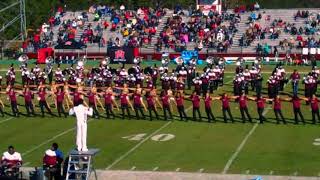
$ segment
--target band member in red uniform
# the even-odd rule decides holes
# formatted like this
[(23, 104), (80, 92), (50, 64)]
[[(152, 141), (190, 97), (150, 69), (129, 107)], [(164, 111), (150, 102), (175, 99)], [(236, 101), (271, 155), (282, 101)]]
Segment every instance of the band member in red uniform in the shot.
[(44, 113), (44, 108), (46, 108), (46, 109), (50, 115), (53, 115), (50, 108), (47, 103), (46, 98), (46, 94), (47, 94), (44, 87), (41, 87), (39, 90), (38, 95), (39, 105), (41, 110), (42, 116), (43, 118), (45, 114)]
[(30, 116), (30, 111), (34, 117), (35, 116), (34, 107), (32, 101), (33, 94), (28, 87), (25, 87), (24, 91), (22, 93), (23, 96), (25, 101), (25, 106), (27, 113), (28, 116)]
[(282, 100), (278, 94), (274, 99), (269, 99), (269, 101), (273, 101), (273, 107), (274, 113), (276, 117), (277, 123), (278, 125), (280, 122), (280, 117), (281, 119), (284, 124), (286, 124), (286, 121), (282, 113), (282, 109), (281, 111), (282, 107), (281, 104)]
[(305, 123), (304, 118), (301, 112), (301, 100), (303, 100), (296, 95), (292, 95), (294, 96), (291, 98), (285, 99), (288, 101), (292, 102), (294, 115), (295, 124), (298, 124), (298, 116), (300, 116), (300, 118), (304, 125)]
[(156, 115), (156, 119), (159, 119), (158, 112), (157, 114), (155, 103), (155, 98), (153, 94), (152, 96), (152, 93), (148, 91), (147, 90), (146, 96), (148, 108), (150, 120), (151, 121), (153, 120), (152, 113), (152, 112)]
[(230, 120), (231, 118), (232, 123), (234, 123), (234, 120), (230, 110), (230, 103), (229, 105), (230, 97), (225, 93), (221, 96), (223, 97), (218, 97), (213, 99), (220, 99), (222, 103), (222, 107), (224, 122), (227, 123), (227, 117), (226, 113), (228, 113)]
[(129, 104), (131, 108), (133, 111), (134, 109), (130, 101), (129, 100), (128, 92), (125, 90), (124, 89), (120, 95), (120, 100), (122, 112), (122, 116), (123, 120), (125, 116), (125, 112), (126, 110), (129, 120), (131, 117), (129, 108)]
[(255, 99), (257, 105), (257, 109), (259, 117), (260, 124), (263, 124), (264, 121), (266, 121), (266, 119), (263, 114), (265, 106), (266, 100), (266, 99), (261, 96), (257, 96)]
[(133, 98), (134, 110), (136, 114), (136, 118), (139, 119), (140, 119), (139, 111), (143, 119), (145, 119), (145, 115), (144, 115), (142, 107), (143, 107), (146, 112), (147, 110), (147, 109), (144, 103), (141, 95), (141, 91), (136, 90), (134, 94), (133, 93)]
[(56, 94), (55, 92), (56, 98), (57, 109), (59, 117), (61, 117), (61, 113), (65, 116), (63, 117), (67, 117), (67, 115), (64, 109), (64, 106), (63, 103), (64, 105), (63, 101), (64, 103), (65, 92), (63, 91), (63, 87), (59, 87), (57, 90)]
[(166, 91), (162, 91), (161, 94), (161, 99), (163, 108), (164, 118), (166, 120), (168, 120), (167, 113), (167, 112), (169, 113), (169, 117), (172, 121), (173, 118), (170, 107), (170, 98)]
[(197, 121), (196, 114), (197, 113), (198, 113), (199, 119), (200, 122), (202, 118), (201, 116), (200, 109), (200, 96), (198, 95), (197, 94), (195, 90), (192, 95), (191, 94), (190, 98), (192, 102), (193, 108), (193, 120), (196, 121)]
[(208, 121), (209, 122), (214, 121), (216, 120), (212, 112), (211, 105), (213, 98), (211, 97), (209, 92), (207, 92), (205, 97), (204, 98), (205, 110), (207, 115)]
[(109, 119), (111, 114), (114, 120), (115, 116), (115, 115), (113, 111), (113, 103), (115, 104), (118, 109), (119, 109), (117, 103), (115, 102), (115, 98), (112, 91), (112, 87), (111, 89), (110, 87), (106, 89), (104, 94), (103, 95), (104, 99), (105, 109), (107, 116), (108, 120)]
[(315, 124), (316, 124), (316, 116), (317, 118), (320, 123), (319, 107), (319, 100), (314, 93), (311, 98), (308, 101), (310, 102), (312, 113), (312, 123)]
[(12, 87), (10, 86), (8, 86), (7, 90), (7, 94), (8, 94), (11, 105), (11, 109), (12, 109), (13, 116), (15, 116), (19, 117), (20, 112), (19, 112), (17, 104), (17, 100), (16, 93)]
[[(241, 113), (242, 123), (246, 123), (244, 122), (247, 120), (248, 117), (249, 122), (253, 122), (248, 110), (247, 104), (247, 100), (249, 100), (249, 96), (248, 98), (244, 92), (242, 92), (240, 96), (236, 96), (238, 97), (236, 98), (239, 103), (240, 111)], [(247, 118), (246, 117), (247, 115)]]
[(89, 108), (90, 106), (93, 110), (93, 117), (98, 118), (98, 120), (100, 116), (98, 111), (97, 108), (97, 97), (96, 88), (94, 87), (92, 87), (90, 91), (89, 91), (87, 95), (89, 103)]
[(175, 99), (175, 103), (176, 103), (180, 118), (180, 119), (182, 122), (184, 118), (186, 122), (187, 120), (188, 122), (188, 118), (185, 111), (184, 104), (184, 97), (185, 96), (181, 95), (181, 92), (177, 92)]

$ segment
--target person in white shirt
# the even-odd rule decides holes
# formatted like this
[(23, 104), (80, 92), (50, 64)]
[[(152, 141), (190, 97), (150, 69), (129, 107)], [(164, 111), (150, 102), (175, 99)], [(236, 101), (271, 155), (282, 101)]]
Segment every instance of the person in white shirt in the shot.
[(93, 115), (93, 109), (91, 108), (85, 107), (83, 104), (83, 100), (79, 100), (79, 105), (74, 107), (70, 109), (69, 114), (70, 115), (74, 115), (75, 113), (77, 120), (77, 127), (76, 140), (77, 150), (80, 151), (88, 151), (87, 144), (87, 117), (88, 115), (91, 116)]
[(19, 169), (20, 166), (21, 168), (22, 162), (22, 158), (20, 153), (16, 152), (13, 146), (9, 146), (8, 149), (8, 151), (4, 152), (1, 161), (1, 166), (12, 169), (15, 168)]

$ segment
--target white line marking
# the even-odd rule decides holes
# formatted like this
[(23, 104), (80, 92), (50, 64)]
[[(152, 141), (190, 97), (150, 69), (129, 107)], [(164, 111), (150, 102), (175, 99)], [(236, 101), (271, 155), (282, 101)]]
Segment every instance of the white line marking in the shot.
[(253, 133), (259, 125), (257, 122), (245, 137), (241, 143), (238, 147), (235, 152), (230, 158), (224, 168), (222, 172), (222, 174), (226, 174), (229, 169), (231, 166), (233, 162), (237, 157), (240, 152), (244, 146), (248, 139)]
[(158, 167), (155, 167), (155, 169), (154, 167), (152, 171), (157, 171), (158, 169)]
[[(54, 136), (50, 139), (49, 139), (34, 147), (21, 154), (23, 156), (25, 156), (36, 150), (42, 146), (47, 144), (61, 136), (62, 136), (76, 129), (76, 127), (72, 127), (74, 128), (70, 128), (66, 130), (55, 136)], [(88, 123), (92, 121), (93, 120), (89, 120)]]
[(168, 122), (152, 133), (147, 137), (141, 141), (128, 151), (117, 159), (111, 164), (105, 169), (108, 170), (118, 163), (126, 157), (131, 153), (141, 146), (141, 145), (153, 136), (169, 125), (173, 122), (171, 121)]
[(0, 121), (0, 125), (1, 124), (5, 122), (9, 121), (13, 119), (13, 117), (10, 117), (10, 118), (3, 120)]
[(296, 173), (295, 171), (293, 175), (295, 176), (299, 175), (298, 174), (297, 170)]
[(74, 128), (76, 127), (74, 127), (69, 129), (65, 131), (64, 131), (61, 133), (57, 135), (52, 137), (52, 138), (47, 140), (36, 146), (30, 149), (23, 153), (22, 152), (22, 156), (26, 156), (26, 155), (31, 153), (32, 152), (36, 150), (42, 146), (47, 144), (59, 137), (64, 135), (76, 129)]
[(201, 173), (205, 170), (202, 168), (201, 169), (200, 168), (198, 172)]
[(274, 171), (271, 170), (269, 174), (269, 175), (273, 175)]
[(186, 113), (187, 112), (192, 109), (193, 106), (192, 105), (186, 109)]
[(130, 170), (132, 171), (136, 169), (136, 167), (134, 165)]
[(180, 170), (180, 168), (178, 168), (174, 171), (179, 172)]
[(250, 174), (250, 170), (246, 170), (245, 174), (248, 174), (246, 175)]
[[(254, 132), (259, 125), (259, 123), (257, 122), (248, 133), (243, 140), (234, 153), (230, 158), (224, 168), (222, 172), (222, 174), (226, 174), (229, 169), (231, 166), (233, 162), (237, 157), (243, 148), (249, 138)], [(268, 114), (266, 113), (270, 110), (266, 108), (264, 112), (263, 111), (263, 115)], [(270, 108), (270, 105), (269, 106)]]

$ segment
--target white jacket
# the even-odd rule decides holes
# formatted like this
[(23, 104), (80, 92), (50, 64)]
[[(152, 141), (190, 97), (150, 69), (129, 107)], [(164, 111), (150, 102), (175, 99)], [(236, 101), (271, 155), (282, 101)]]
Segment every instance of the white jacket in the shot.
[(81, 104), (77, 106), (70, 109), (69, 114), (69, 115), (73, 115), (75, 114), (77, 118), (77, 122), (80, 123), (86, 123), (87, 121), (87, 117), (88, 115), (91, 116), (93, 115), (93, 109), (91, 108), (85, 107), (85, 106)]

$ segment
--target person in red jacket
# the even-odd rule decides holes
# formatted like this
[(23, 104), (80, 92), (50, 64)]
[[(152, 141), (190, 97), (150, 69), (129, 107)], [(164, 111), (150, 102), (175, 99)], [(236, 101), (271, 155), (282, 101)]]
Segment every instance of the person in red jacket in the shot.
[(160, 105), (160, 107), (162, 107), (160, 103), (157, 100), (156, 93), (153, 93), (153, 91), (149, 92), (151, 91), (147, 91), (146, 96), (146, 97), (148, 108), (150, 120), (151, 122), (153, 119), (152, 112), (156, 115), (156, 119), (159, 119), (159, 116), (156, 109), (156, 103), (157, 101)]
[(198, 113), (199, 119), (200, 122), (202, 118), (201, 116), (200, 109), (200, 96), (196, 94), (198, 93), (195, 90), (192, 95), (191, 94), (190, 98), (192, 102), (193, 108), (193, 121), (197, 121), (196, 114), (197, 113)]
[(304, 125), (305, 123), (305, 121), (303, 116), (301, 112), (301, 100), (303, 100), (303, 98), (300, 98), (296, 95), (295, 95), (291, 98), (285, 99), (288, 101), (292, 102), (294, 115), (295, 124), (299, 124), (298, 123), (299, 120), (298, 115), (303, 123)]
[(49, 179), (51, 179), (54, 177), (55, 180), (57, 180), (61, 179), (61, 167), (63, 160), (63, 153), (58, 149), (58, 145), (57, 143), (53, 143), (50, 149), (46, 150), (43, 159), (43, 169), (46, 170), (49, 175)]
[(6, 94), (7, 93), (9, 99), (11, 104), (11, 108), (12, 110), (13, 116), (15, 116), (19, 117), (20, 111), (19, 113), (17, 102), (17, 97), (16, 97), (17, 95), (13, 88), (10, 86), (8, 86), (7, 90)]
[(285, 125), (286, 123), (286, 121), (282, 113), (282, 109), (281, 111), (282, 108), (281, 103), (283, 99), (279, 97), (281, 96), (277, 95), (274, 99), (268, 99), (268, 101), (273, 101), (273, 106), (275, 117), (276, 115), (277, 124), (280, 124), (280, 117), (282, 121)]
[(205, 97), (204, 98), (205, 109), (207, 116), (209, 124), (211, 121), (215, 121), (216, 120), (215, 117), (212, 112), (211, 105), (213, 98), (211, 97), (209, 92), (207, 92)]
[(104, 105), (107, 116), (107, 119), (111, 118), (110, 117), (111, 114), (114, 120), (115, 116), (115, 115), (113, 111), (113, 105), (114, 103), (119, 111), (119, 109), (118, 105), (115, 101), (115, 96), (114, 98), (113, 92), (111, 87), (108, 87), (103, 94), (104, 101)]
[[(246, 123), (244, 122), (247, 120), (248, 117), (249, 122), (253, 122), (248, 110), (247, 103), (248, 99), (249, 101), (250, 99), (243, 91), (240, 96), (235, 96), (237, 101), (239, 102), (239, 105), (242, 119), (242, 123)], [(247, 115), (247, 118), (246, 117)]]
[(120, 95), (120, 101), (122, 112), (122, 116), (123, 120), (125, 116), (125, 112), (126, 110), (129, 120), (131, 117), (129, 108), (129, 104), (131, 108), (133, 111), (134, 109), (129, 99), (128, 92), (125, 90), (124, 89)]
[[(144, 120), (145, 118), (145, 116), (142, 108), (144, 108), (145, 111), (147, 111), (147, 109), (143, 101), (143, 99), (141, 95), (141, 92), (137, 90), (136, 91), (132, 96), (133, 98), (134, 110), (136, 114), (136, 118), (139, 119), (140, 119), (140, 116), (141, 115)], [(139, 111), (140, 113), (140, 114), (139, 116)]]
[(312, 123), (315, 124), (316, 124), (316, 117), (320, 123), (319, 107), (319, 102), (320, 102), (316, 95), (314, 93), (311, 98), (307, 99), (308, 98), (303, 98), (307, 101), (309, 101), (311, 107), (312, 115)]
[(169, 113), (169, 117), (172, 121), (173, 118), (170, 107), (170, 97), (167, 93), (166, 91), (162, 91), (161, 94), (161, 98), (163, 109), (164, 119), (167, 120), (168, 120), (167, 113), (167, 112)]
[(230, 120), (231, 118), (232, 123), (234, 123), (234, 121), (233, 117), (231, 113), (229, 101), (230, 101), (230, 97), (227, 97), (229, 96), (225, 93), (220, 97), (215, 98), (213, 99), (217, 99), (221, 100), (222, 105), (222, 109), (223, 113), (224, 123), (227, 123), (227, 117), (226, 113), (228, 113)]
[(30, 91), (29, 87), (25, 87), (24, 91), (20, 94), (24, 97), (25, 103), (25, 107), (27, 112), (27, 116), (31, 116), (30, 115), (31, 112), (33, 116), (35, 116), (34, 107), (34, 106), (32, 102), (32, 99), (33, 95), (32, 91)]
[(260, 94), (260, 96), (256, 96), (258, 97), (254, 100), (256, 100), (257, 108), (258, 111), (260, 124), (264, 124), (262, 123), (267, 120), (266, 119), (264, 116), (264, 111), (266, 100), (267, 99), (263, 98)]
[(185, 111), (184, 104), (184, 96), (180, 93), (182, 92), (177, 92), (175, 99), (175, 102), (179, 113), (180, 119), (182, 122), (184, 118), (186, 122), (187, 120), (188, 122), (188, 118)]

